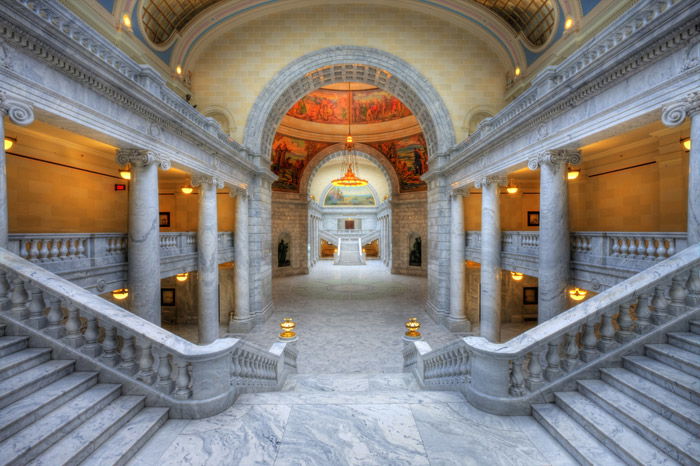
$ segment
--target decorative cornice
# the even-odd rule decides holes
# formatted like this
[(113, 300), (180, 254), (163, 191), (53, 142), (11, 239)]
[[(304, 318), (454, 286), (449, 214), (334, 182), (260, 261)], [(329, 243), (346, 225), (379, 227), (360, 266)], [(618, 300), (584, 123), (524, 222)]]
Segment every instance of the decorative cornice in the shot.
[(224, 185), (224, 182), (215, 176), (204, 174), (193, 174), (191, 182), (192, 186), (196, 187), (204, 185), (213, 185), (217, 189), (222, 189)]
[(497, 175), (491, 175), (483, 177), (474, 183), (477, 189), (481, 189), (489, 185), (495, 184), (498, 186), (507, 186), (507, 181), (506, 177), (501, 176)]
[(682, 124), (687, 116), (693, 116), (700, 113), (700, 92), (691, 92), (684, 99), (667, 105), (663, 107), (661, 117), (662, 121), (665, 125), (673, 127)]
[(14, 124), (25, 126), (31, 124), (34, 120), (34, 113), (30, 105), (21, 101), (8, 97), (5, 92), (0, 92), (0, 116), (7, 115)]
[(578, 165), (581, 161), (581, 155), (579, 151), (574, 149), (557, 149), (555, 150), (551, 150), (543, 151), (529, 158), (528, 165), (529, 169), (536, 170), (543, 164), (547, 164), (555, 166), (562, 164), (567, 164)]
[(170, 160), (150, 150), (138, 149), (121, 149), (117, 151), (117, 163), (124, 165), (130, 164), (133, 166), (142, 167), (154, 164), (159, 164), (161, 169), (166, 170), (170, 169), (171, 165)]

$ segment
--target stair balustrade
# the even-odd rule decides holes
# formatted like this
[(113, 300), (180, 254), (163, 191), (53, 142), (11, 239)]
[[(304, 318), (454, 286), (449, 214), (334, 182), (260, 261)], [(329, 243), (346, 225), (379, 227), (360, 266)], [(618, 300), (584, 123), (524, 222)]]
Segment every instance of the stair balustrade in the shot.
[(281, 388), (287, 374), (296, 368), (296, 350), (289, 343), (274, 343), (272, 353), (236, 338), (222, 338), (203, 346), (191, 343), (132, 313), (4, 249), (0, 249), (0, 320), (18, 334), (28, 335), (65, 357), (74, 358), (99, 373), (104, 380), (122, 383), (130, 392), (143, 394), (154, 404), (170, 407), (172, 417), (195, 418), (213, 415), (227, 408), (241, 392), (275, 390)]
[(404, 350), (404, 369), (415, 374), (422, 387), (433, 389), (459, 390), (475, 407), (498, 414), (529, 414), (531, 404), (551, 401), (552, 393), (574, 383), (576, 378), (616, 361), (626, 354), (637, 351), (645, 344), (659, 339), (667, 332), (700, 317), (700, 244), (696, 244), (652, 266), (619, 284), (504, 343), (493, 343), (481, 337), (466, 337), (432, 352), (426, 342), (410, 342)]

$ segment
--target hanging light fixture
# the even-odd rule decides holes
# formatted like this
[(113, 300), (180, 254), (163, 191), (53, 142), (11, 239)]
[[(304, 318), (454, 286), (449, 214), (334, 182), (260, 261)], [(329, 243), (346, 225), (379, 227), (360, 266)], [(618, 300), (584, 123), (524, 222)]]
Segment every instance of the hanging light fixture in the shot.
[(579, 301), (584, 300), (588, 292), (584, 290), (577, 287), (569, 290), (569, 295), (571, 299), (575, 301)]
[(176, 274), (176, 280), (179, 282), (183, 282), (187, 281), (189, 274), (188, 272), (184, 272), (186, 273), (182, 273)]
[(126, 180), (130, 180), (131, 178), (131, 172), (129, 168), (127, 167), (123, 167), (125, 168), (121, 168), (118, 170), (120, 177)]
[(574, 180), (578, 178), (581, 170), (578, 168), (572, 168), (570, 167), (567, 172), (567, 179), (570, 180)]
[(6, 137), (4, 139), (4, 150), (7, 151), (11, 149), (16, 141), (16, 138)]
[(511, 276), (514, 281), (521, 281), (523, 278), (523, 274), (518, 272), (511, 271)]
[(183, 185), (180, 189), (182, 193), (187, 195), (192, 193), (194, 190), (194, 189), (189, 182), (187, 184)]
[(516, 194), (518, 191), (519, 189), (511, 180), (506, 188), (507, 193), (510, 194)]
[[(684, 150), (686, 151), (690, 151), (691, 147), (691, 140), (688, 136), (688, 138), (681, 139), (681, 141), (680, 141)], [(7, 151), (7, 146), (6, 149)]]
[(128, 289), (124, 288), (121, 289), (113, 290), (112, 293), (113, 298), (118, 300), (122, 300), (127, 298), (129, 294)]
[(355, 186), (364, 186), (368, 185), (368, 181), (357, 176), (357, 156), (354, 150), (354, 144), (351, 132), (352, 102), (352, 95), (349, 81), (348, 84), (348, 133), (346, 138), (344, 155), (341, 167), (341, 177), (331, 181), (332, 185), (344, 187)]

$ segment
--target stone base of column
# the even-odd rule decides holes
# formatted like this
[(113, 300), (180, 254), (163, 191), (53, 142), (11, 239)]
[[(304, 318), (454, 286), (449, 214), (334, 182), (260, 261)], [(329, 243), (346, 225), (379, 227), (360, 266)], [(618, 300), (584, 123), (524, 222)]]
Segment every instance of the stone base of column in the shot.
[(263, 323), (267, 321), (271, 316), (273, 312), (273, 304), (271, 301), (262, 311), (262, 312), (256, 314), (255, 317), (255, 321), (258, 323)]
[(471, 324), (469, 320), (465, 319), (455, 319), (448, 317), (446, 320), (445, 325), (450, 332), (461, 333), (467, 333), (471, 331)]
[(431, 318), (434, 322), (443, 325), (445, 324), (445, 315), (447, 311), (442, 311), (435, 306), (431, 301), (426, 301), (426, 312)]
[(228, 333), (247, 333), (251, 331), (255, 326), (254, 319), (250, 318), (245, 320), (233, 319), (229, 321), (228, 328)]

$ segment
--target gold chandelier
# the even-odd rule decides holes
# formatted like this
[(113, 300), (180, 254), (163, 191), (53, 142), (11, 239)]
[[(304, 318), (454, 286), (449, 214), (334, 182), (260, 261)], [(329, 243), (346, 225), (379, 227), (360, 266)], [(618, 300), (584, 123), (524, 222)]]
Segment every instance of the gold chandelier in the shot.
[(350, 83), (348, 83), (348, 134), (346, 138), (343, 162), (341, 165), (341, 177), (331, 181), (332, 185), (341, 187), (358, 186), (364, 186), (368, 185), (368, 181), (359, 177), (356, 173), (358, 173), (357, 164), (357, 155), (354, 150), (354, 145), (351, 133), (352, 103), (352, 94), (350, 88)]

